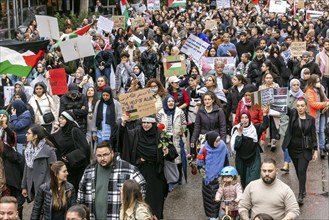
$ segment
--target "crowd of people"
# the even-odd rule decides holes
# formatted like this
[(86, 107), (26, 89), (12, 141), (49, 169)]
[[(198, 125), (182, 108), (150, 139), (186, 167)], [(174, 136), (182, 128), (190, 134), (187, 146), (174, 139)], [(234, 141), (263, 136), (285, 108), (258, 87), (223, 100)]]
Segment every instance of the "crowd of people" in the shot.
[[(79, 27), (74, 27), (70, 19), (66, 20), (64, 30), (60, 30), (63, 38), (78, 29), (92, 23), (91, 28), (84, 35), (89, 35), (97, 55), (65, 63), (58, 41), (50, 38), (46, 53), (27, 77), (22, 77), (1, 73), (0, 92), (0, 176), (0, 215), (12, 215), (23, 219), (23, 203), (34, 201), (31, 219), (164, 219), (163, 211), (166, 197), (174, 188), (187, 182), (187, 170), (186, 155), (190, 154), (202, 177), (202, 199), (206, 216), (214, 220), (226, 214), (224, 203), (229, 205), (232, 218), (249, 219), (296, 219), (300, 213), (299, 209), (307, 195), (306, 182), (309, 162), (318, 158), (325, 159), (328, 152), (327, 113), (329, 106), (329, 8), (323, 1), (305, 1), (304, 9), (296, 9), (294, 1), (288, 2), (286, 13), (269, 12), (269, 3), (265, 1), (251, 1), (232, 0), (229, 8), (218, 8), (214, 2), (188, 1), (186, 7), (174, 8), (162, 6), (160, 10), (129, 13), (131, 18), (142, 17), (146, 20), (142, 26), (113, 29), (110, 34), (97, 27), (97, 16), (84, 19)], [(155, 114), (139, 119), (131, 119), (128, 112), (123, 112), (117, 96), (149, 87), (153, 94)], [(280, 113), (267, 104), (254, 109), (252, 98), (254, 92), (271, 88), (287, 88), (287, 113)], [(288, 174), (291, 161), (296, 171), (299, 187), (296, 197), (289, 186), (276, 178), (278, 167), (273, 159), (261, 159), (267, 145), (272, 152), (282, 150), (282, 171)], [(186, 59), (186, 75), (165, 77), (162, 59), (166, 56), (184, 55)], [(60, 96), (52, 94), (48, 69), (65, 68), (68, 91)], [(182, 54), (181, 49), (192, 33), (210, 45), (199, 60), (195, 60), (191, 54)], [(37, 22), (32, 20), (25, 33), (16, 32), (15, 41), (40, 41)], [(234, 74), (227, 72), (227, 63), (215, 60), (213, 68), (207, 62), (208, 57), (229, 57), (234, 59)], [(295, 42), (305, 42), (306, 48), (301, 57), (294, 55), (290, 47)], [(14, 86), (13, 97), (3, 97), (4, 86)], [(322, 11), (323, 15), (315, 19), (306, 14), (306, 10)], [(204, 26), (209, 19), (217, 24), (209, 29)], [(32, 87), (32, 95), (26, 90), (28, 86)]]

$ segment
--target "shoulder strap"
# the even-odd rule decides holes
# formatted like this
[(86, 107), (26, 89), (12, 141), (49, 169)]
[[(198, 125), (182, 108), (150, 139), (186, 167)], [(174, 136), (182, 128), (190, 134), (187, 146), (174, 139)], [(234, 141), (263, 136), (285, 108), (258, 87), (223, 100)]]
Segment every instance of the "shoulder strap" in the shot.
[(35, 98), (36, 105), (37, 103), (38, 110), (39, 110), (41, 115), (43, 115), (43, 114), (41, 110), (40, 106), (37, 100)]

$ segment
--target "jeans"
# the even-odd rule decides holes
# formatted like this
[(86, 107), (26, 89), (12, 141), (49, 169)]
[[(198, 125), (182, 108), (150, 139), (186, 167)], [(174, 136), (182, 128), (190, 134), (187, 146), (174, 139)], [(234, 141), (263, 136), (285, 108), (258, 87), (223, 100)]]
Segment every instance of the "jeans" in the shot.
[(321, 114), (320, 116), (319, 125), (319, 134), (318, 132), (319, 144), (320, 150), (326, 149), (325, 148), (325, 132), (324, 134), (326, 123), (326, 116), (325, 114)]
[(290, 163), (291, 161), (290, 155), (289, 155), (287, 147), (284, 151), (284, 162), (286, 162)]
[(104, 68), (102, 71), (98, 68), (96, 68), (96, 74), (95, 72), (96, 81), (100, 75), (105, 75), (107, 77), (108, 81), (108, 85), (110, 86), (110, 79), (111, 73), (111, 69), (109, 66), (108, 68)]

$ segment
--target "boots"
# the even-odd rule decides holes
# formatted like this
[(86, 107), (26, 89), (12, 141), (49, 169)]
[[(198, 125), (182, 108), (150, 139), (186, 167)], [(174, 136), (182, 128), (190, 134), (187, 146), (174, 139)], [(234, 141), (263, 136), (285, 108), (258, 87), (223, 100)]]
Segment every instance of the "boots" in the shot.
[(289, 163), (288, 162), (284, 162), (284, 165), (280, 170), (288, 173), (289, 171)]
[(304, 198), (303, 193), (299, 193), (297, 201), (300, 207), (301, 206), (304, 204)]

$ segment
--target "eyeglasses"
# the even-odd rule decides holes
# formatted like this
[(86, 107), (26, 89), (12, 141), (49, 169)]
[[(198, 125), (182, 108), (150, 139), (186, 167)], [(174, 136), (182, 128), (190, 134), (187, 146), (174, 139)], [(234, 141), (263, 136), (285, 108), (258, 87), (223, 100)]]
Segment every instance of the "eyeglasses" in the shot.
[(96, 156), (97, 159), (106, 158), (107, 158), (112, 154), (110, 153), (106, 153), (102, 155), (98, 154)]

